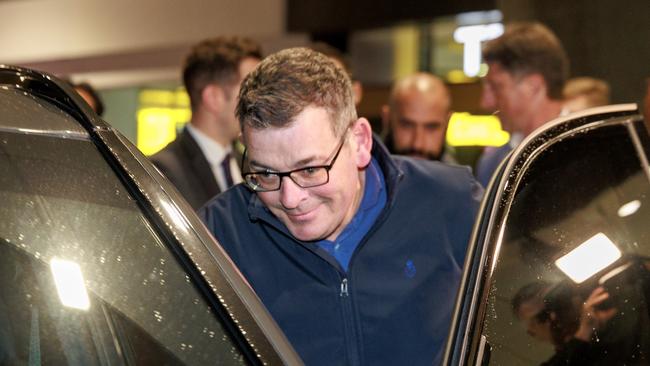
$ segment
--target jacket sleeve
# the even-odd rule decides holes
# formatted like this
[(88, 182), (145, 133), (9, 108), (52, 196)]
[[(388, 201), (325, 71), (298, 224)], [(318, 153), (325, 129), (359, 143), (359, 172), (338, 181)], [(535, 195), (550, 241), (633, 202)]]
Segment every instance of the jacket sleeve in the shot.
[(470, 170), (466, 169), (462, 178), (462, 182), (458, 187), (462, 187), (458, 195), (455, 219), (452, 226), (454, 233), (454, 237), (460, 238), (460, 245), (454, 245), (454, 256), (461, 267), (464, 262), (472, 231), (474, 226), (481, 200), (483, 199), (484, 189), (480, 184), (473, 176)]

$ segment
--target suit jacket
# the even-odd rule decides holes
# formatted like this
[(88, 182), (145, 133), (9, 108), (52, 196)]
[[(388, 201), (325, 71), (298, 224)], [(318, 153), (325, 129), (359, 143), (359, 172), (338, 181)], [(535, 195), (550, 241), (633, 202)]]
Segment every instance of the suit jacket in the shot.
[(179, 191), (195, 210), (199, 208), (211, 198), (221, 192), (212, 170), (207, 160), (199, 146), (188, 130), (184, 128), (177, 138), (160, 151), (150, 157), (155, 166), (174, 184)]

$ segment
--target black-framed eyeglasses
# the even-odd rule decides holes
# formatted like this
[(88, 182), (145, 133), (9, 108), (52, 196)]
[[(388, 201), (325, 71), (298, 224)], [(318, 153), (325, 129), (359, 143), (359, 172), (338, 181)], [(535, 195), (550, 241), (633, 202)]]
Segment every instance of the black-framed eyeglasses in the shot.
[[(339, 144), (330, 163), (326, 165), (309, 166), (285, 172), (275, 172), (270, 170), (255, 172), (256, 171), (247, 172), (242, 174), (243, 179), (247, 186), (256, 192), (265, 192), (279, 190), (281, 186), (283, 177), (289, 177), (294, 183), (303, 188), (309, 188), (323, 185), (329, 182), (329, 173), (336, 161), (344, 144), (349, 127), (343, 135)], [(244, 150), (243, 158), (242, 162), (245, 162), (247, 150)]]

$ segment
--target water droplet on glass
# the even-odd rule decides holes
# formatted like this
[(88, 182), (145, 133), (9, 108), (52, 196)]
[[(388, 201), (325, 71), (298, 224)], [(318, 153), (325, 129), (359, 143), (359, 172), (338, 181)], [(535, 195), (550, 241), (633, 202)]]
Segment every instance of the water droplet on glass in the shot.
[(158, 322), (162, 322), (163, 318), (163, 317), (159, 311), (155, 310), (153, 311), (154, 317)]

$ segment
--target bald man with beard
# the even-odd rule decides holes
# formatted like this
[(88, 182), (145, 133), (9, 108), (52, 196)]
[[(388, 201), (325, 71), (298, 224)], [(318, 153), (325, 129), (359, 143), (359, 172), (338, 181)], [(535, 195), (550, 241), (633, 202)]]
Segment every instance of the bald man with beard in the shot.
[(386, 144), (391, 151), (396, 154), (406, 155), (451, 163), (455, 163), (454, 159), (445, 149), (445, 139), (450, 114), (451, 97), (447, 88), (441, 79), (430, 73), (419, 72), (398, 80), (394, 85), (391, 92), (388, 105), (384, 106), (382, 112), (383, 122), (388, 131), (385, 137)]

